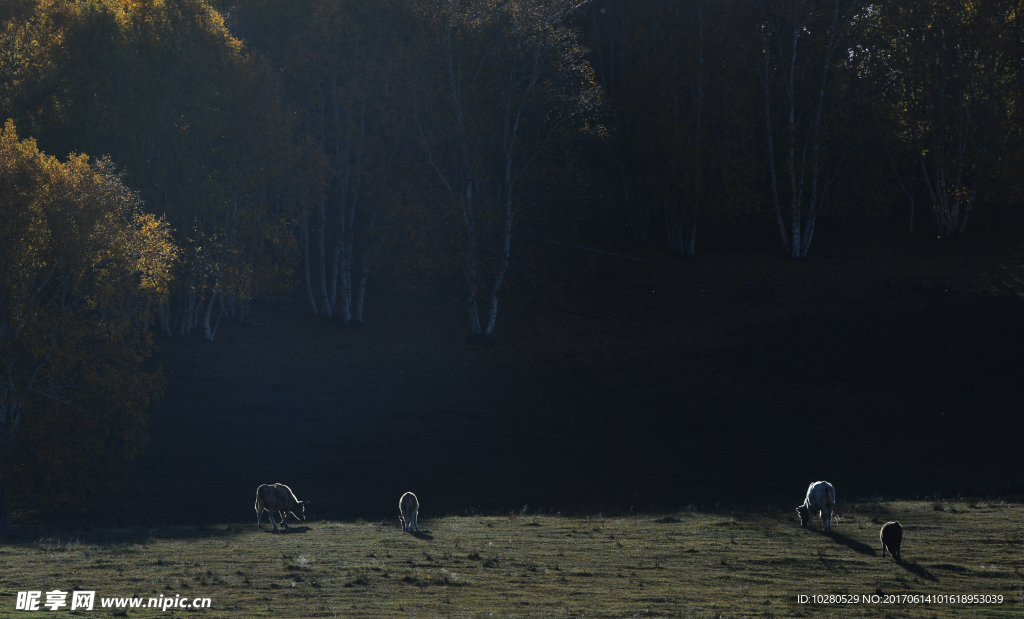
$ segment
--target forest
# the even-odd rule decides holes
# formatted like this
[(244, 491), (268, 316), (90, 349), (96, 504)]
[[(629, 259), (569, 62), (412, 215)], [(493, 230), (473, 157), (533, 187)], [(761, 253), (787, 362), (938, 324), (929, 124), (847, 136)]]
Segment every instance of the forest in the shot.
[(512, 327), (503, 314), (509, 291), (552, 279), (558, 256), (568, 251), (619, 257), (653, 250), (694, 261), (741, 225), (794, 261), (811, 260), (823, 242), (814, 235), (820, 221), (886, 222), (913, 238), (944, 245), (971, 236), (974, 211), (1024, 208), (1024, 3), (1020, 0), (589, 0), (4, 0), (0, 7), (0, 312), (0, 532), (11, 529), (16, 509), (101, 497), (145, 444), (145, 411), (162, 396), (163, 378), (148, 362), (157, 338), (191, 338), (218, 347), (220, 327), (252, 320), (252, 303), (287, 299), (318, 320), (354, 327), (373, 320), (369, 298), (438, 288), (456, 290), (459, 320), (470, 341), (486, 343)]

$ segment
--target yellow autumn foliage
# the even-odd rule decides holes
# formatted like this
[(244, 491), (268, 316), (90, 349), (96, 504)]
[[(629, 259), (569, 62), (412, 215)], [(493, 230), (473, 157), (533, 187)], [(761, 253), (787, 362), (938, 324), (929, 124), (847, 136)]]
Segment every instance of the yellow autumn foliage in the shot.
[(146, 326), (154, 310), (167, 296), (172, 267), (178, 253), (165, 220), (141, 210), (139, 197), (125, 186), (109, 160), (90, 161), (86, 155), (72, 155), (64, 163), (39, 151), (34, 139), (19, 140), (13, 121), (8, 121), (0, 135), (0, 250), (0, 534), (10, 526), (14, 507), (27, 508), (95, 497), (119, 480), (124, 463), (138, 454), (144, 442), (145, 410), (160, 387), (159, 375), (142, 367), (153, 346)]

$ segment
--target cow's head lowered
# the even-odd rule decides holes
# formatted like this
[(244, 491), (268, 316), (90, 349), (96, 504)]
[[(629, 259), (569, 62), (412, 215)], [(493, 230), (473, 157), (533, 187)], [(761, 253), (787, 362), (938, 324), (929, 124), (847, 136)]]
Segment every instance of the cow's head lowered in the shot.
[(800, 517), (802, 527), (807, 527), (809, 523), (811, 516), (809, 508), (805, 505), (801, 505), (796, 508), (796, 510)]
[(297, 501), (293, 507), (289, 510), (291, 514), (301, 521), (305, 520), (304, 512), (304, 508), (308, 501)]

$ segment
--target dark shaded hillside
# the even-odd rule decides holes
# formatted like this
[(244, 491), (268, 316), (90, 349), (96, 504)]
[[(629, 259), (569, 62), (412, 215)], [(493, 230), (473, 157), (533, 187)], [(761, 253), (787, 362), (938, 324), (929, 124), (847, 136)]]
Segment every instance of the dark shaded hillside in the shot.
[[(254, 324), (222, 323), (213, 344), (198, 338), (161, 338), (158, 362), (167, 378), (166, 397), (152, 410), (150, 442), (123, 494), (100, 510), (104, 520), (133, 523), (249, 521), (257, 484), (279, 481), (291, 485), (315, 518), (393, 518), (400, 493), (415, 490), (427, 515), (518, 510), (617, 511), (702, 506), (706, 509), (796, 505), (810, 481), (827, 478), (837, 486), (841, 501), (878, 496), (916, 498), (939, 494), (1023, 494), (1017, 445), (1021, 430), (1022, 306), (1016, 294), (1022, 244), (1009, 232), (953, 245), (845, 223), (845, 237), (824, 229), (819, 254), (802, 263), (782, 258), (741, 230), (721, 230), (720, 248), (691, 263), (651, 253), (646, 264), (580, 253), (553, 295), (532, 294), (526, 287), (505, 302), (506, 327), (489, 347), (465, 343), (457, 296), (371, 295), (364, 329), (346, 329), (308, 316), (302, 304), (262, 304), (253, 313)], [(1005, 213), (999, 229), (1019, 228), (1019, 214)]]

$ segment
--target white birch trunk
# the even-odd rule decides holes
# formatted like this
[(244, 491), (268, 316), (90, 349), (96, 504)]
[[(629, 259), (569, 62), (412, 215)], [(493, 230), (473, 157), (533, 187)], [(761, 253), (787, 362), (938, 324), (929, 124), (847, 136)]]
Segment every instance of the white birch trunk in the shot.
[[(212, 289), (210, 298), (206, 308), (203, 325), (204, 325), (204, 335), (207, 340), (213, 341), (216, 329), (211, 327), (211, 317), (216, 300), (221, 296), (218, 290), (220, 279), (219, 275), (217, 281)], [(217, 325), (219, 325), (219, 317), (218, 319)]]
[[(346, 229), (348, 193), (351, 176), (351, 170), (349, 164), (349, 139), (344, 139), (345, 144), (343, 149), (342, 142), (342, 127), (337, 79), (336, 75), (332, 75), (332, 96), (334, 104), (335, 138), (335, 148), (336, 166), (338, 177), (337, 221), (330, 295), (330, 305), (337, 312), (337, 292), (339, 276), (343, 279), (343, 271), (349, 266), (343, 262)], [(350, 319), (349, 307), (344, 307), (343, 312), (345, 317), (344, 322), (348, 323)], [(351, 123), (351, 111), (347, 108), (346, 112), (347, 122)]]
[(358, 326), (362, 325), (363, 319), (363, 311), (367, 281), (369, 272), (368, 266), (364, 263), (360, 271), (359, 286), (354, 307), (354, 324)]
[(466, 230), (467, 263), (464, 268), (466, 277), (470, 335), (471, 338), (479, 338), (482, 332), (480, 322), (476, 291), (477, 273), (477, 244), (475, 220), (472, 208), (473, 202), (472, 171), (467, 168), (463, 186), (463, 220)]
[[(799, 1), (793, 5), (791, 32), (787, 33), (788, 50), (767, 0), (763, 0), (761, 5), (767, 20), (764, 57), (761, 66), (761, 84), (764, 97), (764, 117), (771, 198), (786, 253), (793, 258), (806, 258), (815, 226), (815, 220), (824, 200), (827, 187), (821, 187), (819, 183), (822, 165), (822, 117), (825, 105), (829, 73), (837, 47), (848, 22), (840, 23), (840, 0), (834, 1), (825, 53), (810, 62), (812, 67), (820, 60), (820, 80), (816, 87), (817, 100), (807, 105), (814, 115), (804, 129), (800, 124), (807, 108), (797, 101), (799, 90), (796, 85), (800, 37), (809, 34), (801, 19), (805, 5)], [(784, 224), (778, 189), (771, 108), (772, 78), (775, 57), (779, 63), (778, 68), (783, 77), (782, 87), (785, 101), (786, 171), (789, 188), (789, 235)], [(859, 0), (851, 0), (850, 12), (851, 16)]]
[(771, 86), (773, 79), (771, 63), (771, 41), (769, 37), (765, 45), (765, 53), (761, 65), (761, 83), (763, 95), (764, 121), (766, 144), (766, 153), (769, 175), (769, 186), (773, 209), (780, 235), (784, 245), (784, 250), (788, 255), (790, 248), (790, 241), (783, 218), (777, 180), (778, 176), (776, 171), (773, 132), (773, 126), (771, 114)]
[(183, 308), (184, 310), (180, 325), (180, 334), (183, 336), (190, 334), (190, 325), (192, 309), (195, 300), (193, 291), (187, 294), (187, 305)]
[(304, 217), (302, 230), (304, 266), (304, 277), (305, 285), (312, 312), (314, 316), (319, 316), (318, 306), (311, 285), (309, 246), (308, 217)]
[(322, 300), (321, 313), (326, 319), (332, 317), (332, 310), (331, 303), (327, 288), (326, 277), (325, 236), (326, 219), (325, 204), (325, 200), (320, 198), (318, 211), (319, 235), (319, 241), (318, 245), (319, 253), (319, 257), (321, 298)]

